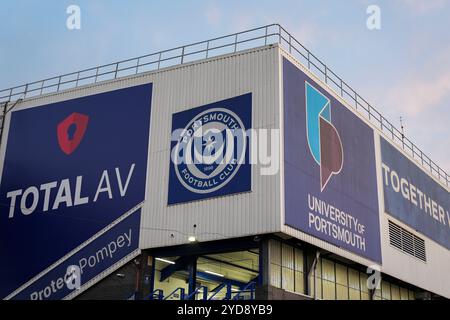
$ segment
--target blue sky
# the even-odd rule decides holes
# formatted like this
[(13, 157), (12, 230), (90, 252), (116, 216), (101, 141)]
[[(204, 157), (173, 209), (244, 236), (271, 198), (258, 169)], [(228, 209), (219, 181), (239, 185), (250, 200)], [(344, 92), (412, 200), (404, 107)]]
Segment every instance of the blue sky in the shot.
[[(357, 0), (237, 1), (233, 0), (223, 1), (187, 0), (183, 1), (119, 0), (49, 0), (45, 1), (3, 0), (0, 6), (0, 88), (2, 89), (47, 77), (149, 53), (275, 22), (281, 24), (372, 104), (394, 124), (398, 124), (400, 115), (404, 118), (406, 135), (449, 173), (450, 166), (450, 0)], [(81, 9), (81, 30), (67, 30), (66, 25), (66, 7), (76, 3)], [(381, 8), (381, 30), (368, 30), (366, 26), (366, 8), (373, 3)]]

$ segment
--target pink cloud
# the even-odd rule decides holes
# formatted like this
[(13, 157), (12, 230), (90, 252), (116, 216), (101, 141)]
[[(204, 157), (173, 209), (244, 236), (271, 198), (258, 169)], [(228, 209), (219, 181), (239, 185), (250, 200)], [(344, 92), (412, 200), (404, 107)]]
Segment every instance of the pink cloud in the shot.
[(208, 24), (213, 26), (217, 26), (219, 25), (221, 21), (222, 13), (219, 7), (215, 4), (210, 4), (206, 9), (205, 13), (205, 17)]
[(402, 3), (410, 10), (416, 14), (423, 14), (436, 10), (440, 9), (447, 5), (449, 3), (445, 0), (401, 0)]

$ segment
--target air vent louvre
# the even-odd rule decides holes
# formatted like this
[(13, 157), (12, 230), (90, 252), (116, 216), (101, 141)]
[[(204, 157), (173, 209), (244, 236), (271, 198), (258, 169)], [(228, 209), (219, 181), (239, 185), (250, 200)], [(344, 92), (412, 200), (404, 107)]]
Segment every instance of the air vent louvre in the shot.
[(426, 261), (425, 241), (412, 233), (401, 227), (389, 220), (389, 236), (390, 244), (395, 247), (406, 253), (415, 257), (423, 261)]

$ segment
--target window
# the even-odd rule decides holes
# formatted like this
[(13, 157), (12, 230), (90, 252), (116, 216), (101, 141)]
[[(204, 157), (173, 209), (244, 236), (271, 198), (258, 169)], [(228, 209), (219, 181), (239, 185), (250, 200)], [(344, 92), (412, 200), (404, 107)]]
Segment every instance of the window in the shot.
[[(293, 245), (276, 240), (269, 240), (270, 276), (270, 284), (275, 287), (290, 291), (306, 294), (305, 281), (307, 280), (310, 287), (310, 295), (318, 299), (331, 300), (371, 300), (371, 292), (367, 286), (368, 274), (361, 270), (352, 268), (340, 262), (329, 257), (318, 257), (314, 273), (313, 269), (308, 279), (306, 279), (305, 261), (306, 257), (303, 251)], [(383, 279), (373, 294), (373, 300), (415, 300), (414, 291), (409, 290), (398, 285), (398, 283), (393, 283), (389, 280)], [(315, 296), (315, 289), (317, 293)]]
[(291, 246), (286, 244), (282, 244), (282, 252), (281, 250), (282, 256), (282, 288), (289, 291), (294, 291), (294, 248)]
[(298, 293), (305, 293), (304, 259), (303, 251), (291, 245), (275, 240), (269, 240), (270, 262), (270, 284), (275, 287)]
[(403, 300), (407, 300), (409, 299), (408, 294), (408, 290), (404, 288), (400, 288), (400, 299)]
[(400, 300), (400, 289), (397, 285), (391, 284), (391, 299), (394, 300)]
[[(321, 261), (320, 257), (317, 261), (316, 268), (316, 274), (314, 278), (314, 272), (311, 272), (311, 275), (308, 280), (309, 280), (309, 284), (311, 289), (311, 294), (317, 298), (322, 300), (322, 280), (321, 282), (322, 276), (321, 277), (322, 272), (322, 268)], [(315, 296), (315, 289), (317, 289), (317, 293)]]
[(359, 272), (356, 270), (348, 268), (349, 288), (349, 299), (352, 300), (359, 300), (361, 299), (360, 286)]
[(269, 242), (270, 268), (270, 284), (275, 287), (280, 288), (281, 288), (281, 244), (279, 241), (271, 240)]
[(296, 248), (294, 252), (294, 260), (295, 282), (295, 292), (300, 293), (305, 293), (305, 288), (304, 265), (304, 258), (303, 251), (300, 250)]
[(377, 300), (381, 300), (382, 298), (381, 292), (381, 288), (377, 289), (375, 291), (374, 298), (372, 299)]
[(335, 274), (335, 269), (334, 262), (324, 259), (322, 259), (322, 277), (323, 295), (323, 299), (328, 300), (335, 300), (336, 298), (336, 294), (335, 281), (336, 283)]
[(385, 281), (383, 281), (381, 282), (382, 298), (384, 300), (391, 300), (391, 294), (390, 287), (390, 283)]
[(374, 300), (381, 300), (382, 298), (381, 286), (381, 282), (380, 282), (375, 290), (374, 296)]
[(348, 300), (349, 296), (348, 295), (349, 291), (348, 290), (348, 282), (347, 267), (343, 265), (336, 263), (336, 289), (337, 297), (335, 297), (339, 300)]
[(370, 293), (369, 289), (367, 285), (368, 275), (364, 273), (361, 272), (360, 275), (360, 280), (361, 296), (361, 300), (370, 300)]

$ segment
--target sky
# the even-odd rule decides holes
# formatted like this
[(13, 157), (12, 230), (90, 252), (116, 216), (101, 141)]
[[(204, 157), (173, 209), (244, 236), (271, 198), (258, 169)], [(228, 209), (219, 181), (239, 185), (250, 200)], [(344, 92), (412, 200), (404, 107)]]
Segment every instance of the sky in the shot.
[[(450, 0), (295, 0), (280, 1), (228, 0), (173, 0), (169, 1), (143, 0), (122, 1), (118, 0), (2, 0), (0, 6), (0, 90), (45, 78), (121, 60), (272, 23), (279, 23), (324, 62), (395, 125), (399, 126), (399, 117), (404, 118), (405, 134), (446, 171), (450, 173)], [(67, 15), (66, 10), (69, 5), (79, 5), (81, 12), (81, 30), (69, 30), (66, 26)], [(369, 30), (366, 24), (369, 15), (366, 11), (371, 4), (380, 7), (381, 29)]]

